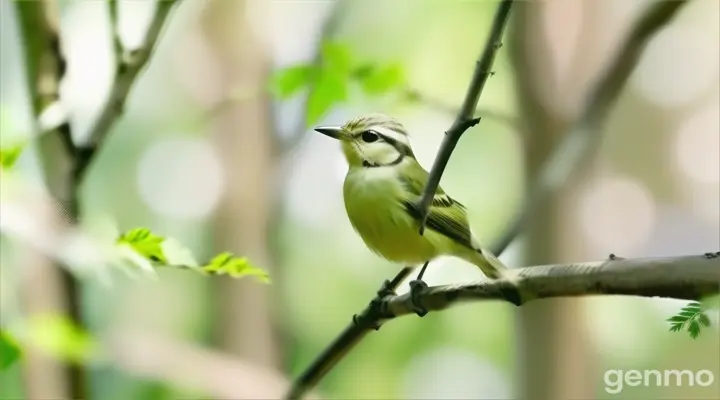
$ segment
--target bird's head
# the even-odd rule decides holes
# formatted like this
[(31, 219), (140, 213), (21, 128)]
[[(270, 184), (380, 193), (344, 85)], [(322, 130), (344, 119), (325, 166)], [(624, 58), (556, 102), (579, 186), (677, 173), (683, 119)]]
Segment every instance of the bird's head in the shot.
[(383, 114), (371, 114), (355, 118), (338, 127), (319, 127), (314, 130), (318, 132), (340, 141), (344, 155), (351, 167), (358, 166), (373, 167), (399, 164), (405, 156), (415, 158), (411, 148), (408, 135), (402, 124), (395, 119)]

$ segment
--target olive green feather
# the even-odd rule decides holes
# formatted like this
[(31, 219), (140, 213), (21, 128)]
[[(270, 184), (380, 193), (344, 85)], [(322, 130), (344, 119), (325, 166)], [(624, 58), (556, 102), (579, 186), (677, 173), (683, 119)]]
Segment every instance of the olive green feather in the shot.
[[(467, 215), (465, 207), (445, 193), (442, 188), (438, 186), (429, 211), (426, 224), (428, 228), (444, 235), (469, 248), (473, 248)], [(414, 203), (419, 200), (429, 177), (429, 173), (423, 169), (421, 165), (415, 161), (410, 163), (405, 167), (409, 170), (399, 176), (406, 190), (416, 197), (403, 203), (407, 212), (417, 219), (419, 214)]]

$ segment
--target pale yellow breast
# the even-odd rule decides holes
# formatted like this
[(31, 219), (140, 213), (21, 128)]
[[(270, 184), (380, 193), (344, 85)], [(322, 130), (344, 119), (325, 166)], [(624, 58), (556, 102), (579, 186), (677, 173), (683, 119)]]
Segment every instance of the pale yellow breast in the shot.
[(395, 169), (384, 167), (380, 168), (361, 168), (351, 169), (346, 177), (344, 185), (344, 200), (347, 213), (352, 225), (368, 247), (377, 254), (393, 262), (412, 264), (419, 264), (435, 257), (437, 253), (433, 244), (427, 237), (418, 235), (418, 224), (404, 209), (402, 202), (402, 188), (400, 183), (393, 174), (397, 173)]

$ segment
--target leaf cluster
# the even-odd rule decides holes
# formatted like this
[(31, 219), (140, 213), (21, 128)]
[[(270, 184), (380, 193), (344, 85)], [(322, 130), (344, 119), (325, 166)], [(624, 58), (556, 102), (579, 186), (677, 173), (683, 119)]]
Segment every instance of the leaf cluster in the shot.
[(672, 332), (679, 332), (686, 329), (690, 336), (690, 337), (694, 339), (698, 337), (703, 327), (709, 327), (711, 324), (710, 320), (705, 311), (705, 307), (700, 302), (691, 302), (681, 309), (679, 313), (667, 319), (667, 320), (671, 325), (669, 330)]
[(131, 249), (145, 260), (149, 262), (152, 267), (168, 267), (187, 268), (205, 275), (227, 275), (235, 279), (251, 276), (264, 283), (270, 282), (267, 272), (251, 264), (246, 257), (239, 257), (229, 252), (220, 253), (205, 263), (198, 263), (192, 255), (191, 251), (176, 240), (158, 235), (147, 228), (140, 227), (128, 231), (120, 235), (116, 240), (117, 246), (124, 246)]
[(291, 98), (304, 89), (309, 89), (307, 104), (306, 124), (310, 126), (320, 120), (331, 107), (346, 101), (352, 85), (359, 85), (364, 94), (372, 96), (384, 95), (395, 89), (402, 88), (406, 82), (405, 71), (399, 63), (390, 63), (384, 64), (372, 62), (361, 62), (352, 53), (348, 45), (338, 42), (325, 42), (321, 46), (318, 62), (297, 64), (278, 70), (270, 79), (270, 90), (278, 98), (282, 100)]

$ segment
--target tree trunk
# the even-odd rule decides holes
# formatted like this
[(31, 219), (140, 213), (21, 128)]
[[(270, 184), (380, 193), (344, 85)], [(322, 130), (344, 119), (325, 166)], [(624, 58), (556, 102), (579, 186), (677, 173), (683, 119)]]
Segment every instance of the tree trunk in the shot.
[[(207, 5), (202, 16), (202, 30), (220, 64), (223, 86), (230, 92), (237, 87), (249, 95), (219, 110), (211, 123), (211, 131), (224, 168), (226, 183), (224, 196), (216, 212), (214, 235), (214, 246), (216, 251), (232, 251), (239, 255), (246, 256), (255, 264), (268, 270), (272, 279), (277, 280), (277, 271), (272, 268), (273, 258), (269, 249), (268, 239), (275, 198), (274, 193), (276, 166), (273, 154), (272, 127), (270, 112), (270, 102), (265, 89), (270, 69), (269, 56), (247, 22), (246, 2), (214, 0)], [(220, 279), (214, 281), (216, 301), (213, 306), (216, 313), (215, 334), (220, 346), (254, 364), (277, 368), (281, 366), (281, 355), (273, 324), (273, 312), (271, 290), (275, 287), (261, 284), (251, 279), (236, 280)]]

